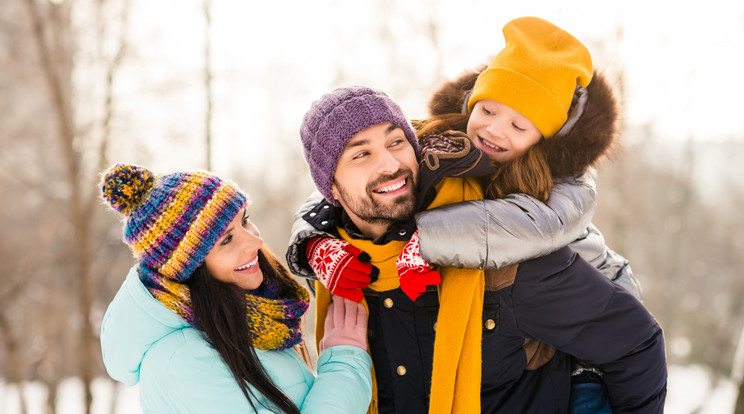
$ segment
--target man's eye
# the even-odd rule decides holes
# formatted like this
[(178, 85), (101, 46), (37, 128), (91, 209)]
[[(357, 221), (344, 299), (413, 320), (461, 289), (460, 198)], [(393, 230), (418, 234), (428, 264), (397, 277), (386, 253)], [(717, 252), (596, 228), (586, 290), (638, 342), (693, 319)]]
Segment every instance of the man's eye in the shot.
[(361, 152), (357, 154), (356, 154), (351, 158), (353, 159), (359, 159), (367, 156), (369, 154), (366, 152)]

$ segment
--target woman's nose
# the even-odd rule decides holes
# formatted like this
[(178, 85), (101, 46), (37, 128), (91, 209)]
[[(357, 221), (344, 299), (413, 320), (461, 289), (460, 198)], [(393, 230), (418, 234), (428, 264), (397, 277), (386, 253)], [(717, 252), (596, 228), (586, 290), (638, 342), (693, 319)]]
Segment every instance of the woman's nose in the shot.
[(246, 251), (255, 251), (262, 247), (263, 243), (263, 240), (257, 232), (250, 229), (244, 229), (244, 247)]

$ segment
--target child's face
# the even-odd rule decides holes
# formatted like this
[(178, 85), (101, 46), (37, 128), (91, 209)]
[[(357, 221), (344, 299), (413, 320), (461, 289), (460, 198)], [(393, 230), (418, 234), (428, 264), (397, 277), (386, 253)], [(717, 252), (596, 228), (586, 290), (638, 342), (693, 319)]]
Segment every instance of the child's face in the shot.
[(508, 106), (492, 100), (481, 100), (475, 104), (467, 125), (467, 134), (476, 147), (482, 150), (492, 161), (503, 162), (513, 160), (524, 154), (530, 147), (538, 143), (542, 137), (541, 133), (533, 123), (516, 111)]
[(233, 219), (226, 230), (205, 258), (205, 264), (211, 275), (221, 281), (234, 284), (246, 290), (258, 289), (263, 280), (263, 275), (258, 262), (258, 250), (262, 247), (263, 243), (258, 230), (245, 214), (245, 210), (241, 210)]

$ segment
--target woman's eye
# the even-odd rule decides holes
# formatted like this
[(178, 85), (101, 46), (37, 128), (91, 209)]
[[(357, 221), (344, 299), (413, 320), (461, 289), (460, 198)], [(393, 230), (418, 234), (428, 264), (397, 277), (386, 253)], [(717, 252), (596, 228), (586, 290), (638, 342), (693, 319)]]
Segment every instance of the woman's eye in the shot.
[(521, 128), (519, 125), (512, 123), (513, 127), (519, 131), (523, 131), (527, 130), (525, 128)]
[(222, 240), (220, 243), (220, 245), (224, 245), (222, 246), (229, 244), (232, 240), (233, 235), (229, 235), (222, 239)]

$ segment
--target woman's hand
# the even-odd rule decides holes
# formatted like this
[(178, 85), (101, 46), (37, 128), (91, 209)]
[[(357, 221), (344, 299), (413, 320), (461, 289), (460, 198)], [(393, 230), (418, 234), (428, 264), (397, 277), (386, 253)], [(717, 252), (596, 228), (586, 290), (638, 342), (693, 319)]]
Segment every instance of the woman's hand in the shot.
[(368, 316), (363, 305), (334, 294), (332, 303), (329, 305), (325, 323), (325, 334), (319, 345), (321, 352), (326, 349), (338, 345), (351, 345), (367, 350), (367, 324)]

